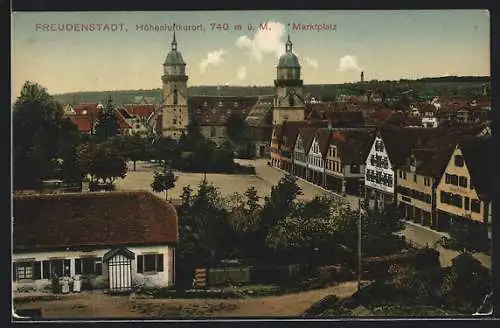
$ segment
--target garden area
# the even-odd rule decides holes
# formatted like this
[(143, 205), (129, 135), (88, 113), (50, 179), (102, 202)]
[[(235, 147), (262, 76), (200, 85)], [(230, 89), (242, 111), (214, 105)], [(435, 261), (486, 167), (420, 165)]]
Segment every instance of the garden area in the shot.
[(492, 288), (491, 272), (482, 265), (468, 253), (462, 253), (455, 258), (451, 267), (442, 268), (438, 266), (418, 268), (410, 264), (395, 264), (390, 266), (387, 278), (377, 280), (349, 298), (340, 300), (334, 296), (330, 296), (313, 306), (308, 315), (324, 317), (347, 317), (354, 316), (357, 308), (366, 308), (368, 316), (401, 317), (463, 316), (470, 317), (482, 306), (486, 296), (491, 292)]

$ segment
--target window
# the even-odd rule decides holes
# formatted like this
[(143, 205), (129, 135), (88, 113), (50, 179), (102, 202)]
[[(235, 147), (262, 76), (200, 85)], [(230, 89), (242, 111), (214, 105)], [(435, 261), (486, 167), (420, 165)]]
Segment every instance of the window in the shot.
[(459, 179), (459, 186), (463, 187), (467, 187), (467, 177), (460, 176)]
[(456, 175), (450, 175), (450, 183), (453, 185), (458, 186), (458, 176)]
[(445, 182), (446, 184), (450, 184), (451, 178), (450, 174), (446, 173), (445, 174)]
[(476, 199), (472, 199), (471, 202), (471, 211), (476, 213), (480, 213), (480, 201)]
[(89, 258), (85, 258), (75, 259), (75, 274), (92, 275), (102, 275), (102, 258), (90, 257)]
[(360, 166), (358, 165), (351, 165), (351, 173), (355, 174), (359, 174), (360, 172)]
[(403, 179), (406, 179), (406, 173), (407, 172), (403, 171)]
[(464, 208), (465, 210), (469, 210), (470, 206), (470, 199), (469, 197), (465, 197), (464, 202)]
[(42, 264), (43, 266), (43, 277), (44, 279), (48, 279), (52, 278), (55, 273), (58, 277), (67, 276), (65, 275), (70, 276), (71, 275), (70, 268), (70, 260), (68, 259), (54, 259), (56, 260), (45, 261), (44, 260)]
[(463, 156), (459, 155), (455, 155), (454, 158), (455, 166), (459, 167), (463, 167), (464, 165), (464, 161)]
[(173, 119), (173, 125), (176, 125), (177, 124), (177, 120), (175, 119)]
[(149, 254), (145, 255), (138, 255), (137, 258), (137, 272), (140, 273), (159, 272), (163, 272), (163, 254)]
[(210, 131), (210, 135), (211, 137), (215, 137), (216, 134), (215, 127), (211, 127)]
[(413, 176), (413, 181), (416, 182), (417, 182), (417, 176), (415, 173)]
[(24, 262), (18, 262), (14, 263), (13, 270), (13, 280), (32, 280), (41, 279), (41, 261), (26, 261)]
[(173, 104), (176, 105), (178, 104), (178, 93), (177, 89), (174, 89), (173, 92)]
[(440, 195), (440, 199), (441, 203), (445, 204), (449, 204), (450, 202), (451, 194), (443, 191), (441, 191)]

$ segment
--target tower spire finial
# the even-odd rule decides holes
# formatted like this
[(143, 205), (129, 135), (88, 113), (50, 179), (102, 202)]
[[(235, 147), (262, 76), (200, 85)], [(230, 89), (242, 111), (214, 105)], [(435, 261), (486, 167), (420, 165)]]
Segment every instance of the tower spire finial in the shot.
[(177, 44), (175, 30), (176, 25), (174, 22), (173, 27), (173, 40), (171, 44), (173, 52), (174, 51), (178, 50), (177, 49)]
[(290, 34), (290, 27), (288, 23), (287, 32), (287, 41), (285, 47), (286, 52), (292, 52), (292, 47), (293, 45), (291, 41)]

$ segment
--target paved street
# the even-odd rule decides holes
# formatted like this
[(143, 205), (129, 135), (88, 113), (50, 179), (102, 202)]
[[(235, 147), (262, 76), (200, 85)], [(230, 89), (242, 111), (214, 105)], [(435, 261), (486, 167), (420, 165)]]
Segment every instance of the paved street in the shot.
[[(240, 164), (256, 166), (256, 175), (245, 175), (237, 174), (233, 175), (223, 174), (207, 174), (207, 179), (209, 183), (213, 183), (219, 190), (223, 196), (228, 196), (237, 191), (242, 193), (250, 186), (254, 186), (257, 190), (259, 196), (263, 197), (269, 194), (272, 186), (277, 184), (281, 177), (284, 176), (284, 172), (273, 167), (268, 166), (266, 158), (256, 160), (237, 160)], [(152, 181), (153, 173), (153, 169), (152, 164), (143, 162), (137, 162), (136, 171), (132, 171), (132, 163), (129, 163), (129, 170), (125, 179), (116, 181), (117, 190), (147, 190), (152, 192), (150, 185)], [(434, 247), (435, 243), (444, 235), (413, 223), (407, 223), (405, 230), (401, 232), (407, 239), (411, 241), (417, 246), (423, 247), (427, 245)], [(189, 184), (195, 191), (197, 186), (203, 178), (203, 174), (197, 173), (191, 173), (177, 172), (178, 178), (175, 188), (169, 191), (169, 198), (178, 198), (181, 193), (184, 186)], [(304, 200), (309, 200), (318, 195), (334, 194), (330, 192), (303, 180), (299, 179), (298, 183), (304, 193), (298, 198)], [(459, 253), (439, 247), (437, 249), (441, 254), (440, 259), (442, 266), (448, 266), (451, 264), (451, 260)], [(491, 257), (484, 254), (475, 254), (475, 258), (479, 259), (484, 266), (491, 268)], [(358, 198), (354, 196), (348, 196), (344, 198), (354, 207), (358, 207)], [(164, 198), (165, 194), (155, 193), (160, 197)]]

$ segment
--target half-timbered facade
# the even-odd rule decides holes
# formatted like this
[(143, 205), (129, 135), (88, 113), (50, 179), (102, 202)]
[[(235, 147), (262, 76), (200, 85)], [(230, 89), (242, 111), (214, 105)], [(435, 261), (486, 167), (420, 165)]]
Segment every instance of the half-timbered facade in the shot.
[(80, 276), (83, 288), (100, 288), (112, 291), (129, 291), (140, 285), (151, 286), (170, 286), (174, 284), (175, 270), (174, 260), (175, 246), (178, 240), (178, 221), (176, 211), (172, 205), (148, 192), (121, 192), (14, 196), (13, 205), (13, 269), (12, 274), (13, 290), (40, 291), (50, 287), (51, 281), (54, 277), (62, 278)]
[(297, 135), (293, 152), (293, 169), (294, 175), (301, 178), (305, 178), (307, 173), (307, 160), (304, 141), (303, 137), (299, 131)]
[(283, 131), (283, 127), (282, 125), (278, 125), (273, 128), (273, 130), (271, 139), (270, 150), (270, 158), (271, 158), (270, 162), (273, 167), (280, 168), (282, 167), (281, 158), (281, 136)]
[(312, 142), (307, 155), (308, 175), (308, 180), (316, 185), (323, 186), (324, 174), (325, 174), (324, 169), (324, 161), (322, 152), (320, 146), (319, 139), (319, 135), (320, 134), (316, 133), (312, 140)]
[(381, 135), (379, 132), (375, 138), (365, 163), (365, 190), (368, 201), (370, 207), (378, 206), (378, 208), (383, 208), (385, 204), (393, 202), (394, 188), (395, 180), (393, 166), (390, 161), (388, 153)]
[(312, 169), (310, 167), (308, 157), (311, 147), (317, 128), (315, 127), (308, 127), (299, 129), (299, 134), (301, 138), (303, 154), (304, 168), (305, 170), (303, 175), (298, 175), (299, 177), (308, 181), (312, 181), (313, 175)]
[(378, 129), (370, 151), (366, 160), (365, 179), (365, 196), (368, 200), (368, 204), (372, 207), (376, 205), (383, 210), (385, 204), (392, 204), (396, 203), (395, 196), (395, 187), (397, 184), (397, 175), (395, 175), (395, 170), (404, 164), (410, 153), (411, 149), (422, 146), (430, 140), (446, 133), (443, 129), (425, 128), (406, 128), (388, 127)]

